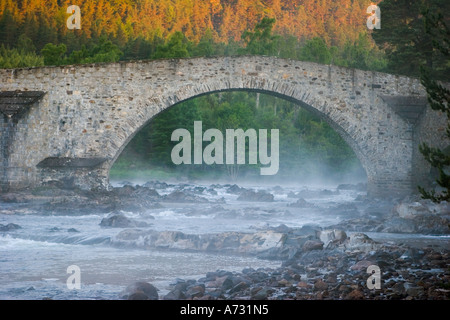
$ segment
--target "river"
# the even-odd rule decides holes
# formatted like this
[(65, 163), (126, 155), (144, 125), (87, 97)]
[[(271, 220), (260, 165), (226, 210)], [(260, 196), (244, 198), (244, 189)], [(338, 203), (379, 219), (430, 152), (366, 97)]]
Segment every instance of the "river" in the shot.
[[(159, 295), (163, 296), (169, 291), (169, 287), (177, 278), (194, 279), (204, 276), (207, 272), (219, 270), (240, 271), (245, 268), (276, 268), (281, 265), (281, 261), (259, 259), (254, 256), (242, 256), (196, 252), (142, 249), (117, 247), (112, 240), (124, 228), (106, 228), (99, 225), (102, 219), (108, 216), (109, 212), (99, 213), (52, 215), (17, 208), (16, 204), (0, 203), (0, 224), (6, 225), (12, 223), (19, 225), (20, 229), (0, 233), (0, 300), (20, 299), (31, 300), (47, 298), (56, 299), (118, 299), (126, 286), (137, 281), (149, 282), (159, 289)], [(350, 190), (336, 190), (336, 186), (307, 186), (265, 187), (250, 185), (244, 186), (255, 190), (263, 189), (274, 195), (274, 202), (238, 201), (238, 195), (229, 192), (229, 185), (194, 184), (170, 184), (157, 190), (160, 195), (169, 194), (175, 190), (188, 190), (209, 202), (179, 203), (162, 203), (162, 207), (148, 210), (139, 213), (124, 211), (126, 217), (146, 223), (146, 228), (158, 231), (180, 231), (187, 234), (219, 233), (228, 231), (251, 232), (281, 225), (299, 227), (310, 224), (323, 227), (339, 223), (343, 216), (330, 214), (329, 208), (340, 204), (344, 205), (354, 203), (358, 196), (363, 196), (366, 191)], [(425, 241), (448, 244), (448, 237), (423, 235), (370, 233), (371, 238), (387, 241), (394, 239)], [(292, 193), (306, 189), (310, 191), (327, 189), (306, 200), (314, 205), (314, 209), (301, 209), (288, 206), (296, 200), (290, 197)], [(70, 275), (66, 270), (71, 264), (80, 267), (81, 289), (69, 289), (66, 282)]]

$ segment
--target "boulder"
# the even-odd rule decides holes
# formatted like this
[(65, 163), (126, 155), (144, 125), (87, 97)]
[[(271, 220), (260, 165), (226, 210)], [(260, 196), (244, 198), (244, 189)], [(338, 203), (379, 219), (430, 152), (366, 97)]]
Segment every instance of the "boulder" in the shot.
[(127, 287), (122, 293), (122, 297), (123, 299), (134, 300), (158, 300), (159, 298), (158, 293), (158, 289), (151, 284), (146, 282), (135, 282)]
[(168, 188), (168, 184), (166, 182), (154, 181), (148, 181), (142, 186), (144, 187), (158, 189), (164, 189)]
[(289, 207), (304, 208), (311, 208), (315, 207), (315, 205), (306, 201), (305, 199), (301, 198), (300, 197), (297, 201), (288, 205)]
[(394, 213), (396, 213), (400, 218), (409, 219), (414, 219), (417, 215), (430, 214), (431, 214), (427, 207), (425, 207), (422, 203), (418, 202), (414, 202), (410, 203), (401, 203), (398, 205), (394, 207)]
[(381, 245), (370, 238), (370, 237), (363, 233), (353, 233), (343, 244), (344, 248), (349, 251), (359, 251), (368, 252), (373, 250), (377, 250), (380, 246)]
[(261, 191), (261, 190), (256, 192), (252, 190), (245, 190), (245, 191), (241, 193), (237, 200), (242, 201), (247, 201), (266, 202), (270, 202), (274, 201), (274, 196), (271, 194), (265, 191)]
[(399, 233), (412, 233), (416, 232), (416, 225), (412, 219), (407, 219), (399, 217), (394, 217), (386, 220), (383, 227), (382, 232)]
[(359, 289), (355, 289), (353, 290), (345, 296), (345, 299), (348, 300), (359, 300), (364, 299), (364, 295), (362, 291)]
[(252, 298), (252, 299), (257, 300), (265, 300), (275, 291), (273, 288), (269, 287), (262, 287), (257, 289), (257, 291), (253, 293)]
[(377, 264), (372, 261), (366, 260), (361, 260), (354, 264), (350, 269), (352, 270), (359, 271), (363, 270), (367, 270), (367, 268), (371, 265)]
[(337, 229), (328, 229), (324, 230), (320, 230), (318, 233), (318, 237), (325, 245), (326, 246), (331, 242), (336, 242), (340, 243), (347, 239), (347, 235), (346, 235), (345, 231)]
[(161, 198), (166, 202), (183, 203), (206, 202), (208, 202), (208, 200), (204, 198), (189, 194), (183, 191), (176, 190), (171, 193), (166, 195)]
[(148, 223), (141, 221), (135, 221), (130, 219), (126, 217), (121, 213), (112, 213), (106, 217), (101, 220), (100, 225), (100, 226), (105, 227), (121, 228), (136, 227), (148, 227)]
[(319, 279), (315, 281), (314, 285), (314, 289), (318, 291), (323, 291), (328, 289), (328, 284), (321, 279)]
[(315, 240), (307, 240), (303, 245), (302, 247), (302, 251), (322, 250), (324, 245), (325, 244), (321, 241)]
[(22, 228), (18, 225), (13, 223), (8, 223), (10, 224), (4, 225), (0, 224), (0, 230), (1, 232), (5, 232), (15, 230), (20, 229)]
[(126, 217), (122, 214), (112, 213), (114, 214), (109, 215), (101, 220), (100, 225), (100, 226), (105, 227), (117, 227), (122, 228), (129, 227), (131, 223), (131, 220)]
[(235, 184), (233, 185), (228, 188), (227, 188), (226, 192), (231, 194), (235, 194), (237, 195), (241, 193), (247, 189), (243, 188), (242, 188), (238, 186)]
[(185, 295), (186, 297), (191, 298), (198, 298), (202, 297), (205, 293), (205, 287), (202, 283), (202, 285), (195, 285), (191, 286), (186, 290)]

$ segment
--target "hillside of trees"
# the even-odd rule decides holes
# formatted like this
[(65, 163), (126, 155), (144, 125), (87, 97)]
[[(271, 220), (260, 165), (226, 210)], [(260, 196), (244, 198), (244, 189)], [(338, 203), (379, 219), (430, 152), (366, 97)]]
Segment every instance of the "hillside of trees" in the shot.
[[(248, 31), (253, 30), (265, 17), (273, 20), (274, 44), (270, 50), (255, 50), (260, 54), (268, 54), (287, 58), (300, 59), (360, 68), (382, 70), (386, 65), (382, 52), (376, 47), (365, 26), (367, 0), (312, 1), (274, 0), (214, 0), (202, 1), (180, 0), (81, 0), (77, 3), (81, 9), (81, 30), (68, 30), (65, 23), (70, 14), (66, 14), (67, 7), (73, 3), (67, 0), (0, 0), (0, 44), (3, 48), (0, 57), (0, 67), (7, 68), (27, 66), (69, 64), (169, 57), (242, 54), (248, 42)], [(321, 51), (318, 55), (310, 50)], [(172, 50), (178, 45), (180, 50)]]

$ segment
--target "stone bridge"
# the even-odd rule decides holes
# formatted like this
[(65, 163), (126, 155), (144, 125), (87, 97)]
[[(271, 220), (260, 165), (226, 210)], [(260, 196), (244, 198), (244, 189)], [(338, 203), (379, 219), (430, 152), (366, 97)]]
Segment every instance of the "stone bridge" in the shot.
[(3, 191), (37, 186), (49, 180), (60, 180), (86, 189), (109, 188), (109, 170), (132, 137), (161, 111), (185, 100), (209, 93), (232, 90), (245, 90), (267, 93), (292, 101), (318, 115), (329, 123), (344, 139), (355, 152), (367, 174), (369, 194), (373, 196), (404, 195), (414, 192), (429, 174), (430, 168), (418, 151), (418, 143), (425, 142), (443, 148), (450, 144), (445, 136), (446, 116), (427, 107), (426, 92), (417, 79), (382, 73), (261, 56), (242, 56), (161, 60), (0, 70), (0, 145), (0, 182)]

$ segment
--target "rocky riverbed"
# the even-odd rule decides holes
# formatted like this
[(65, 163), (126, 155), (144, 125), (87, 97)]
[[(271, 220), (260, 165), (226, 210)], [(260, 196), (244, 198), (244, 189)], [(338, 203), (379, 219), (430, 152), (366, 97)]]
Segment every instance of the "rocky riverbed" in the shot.
[[(0, 215), (4, 217), (15, 215), (65, 215), (106, 214), (98, 222), (98, 227), (113, 231), (107, 241), (110, 246), (125, 249), (160, 250), (241, 256), (252, 256), (269, 261), (281, 261), (278, 268), (246, 268), (239, 272), (216, 269), (197, 279), (174, 279), (169, 287), (164, 289), (145, 281), (130, 284), (117, 298), (122, 299), (282, 299), (450, 299), (450, 259), (449, 255), (450, 217), (450, 205), (446, 203), (436, 204), (413, 196), (402, 199), (368, 199), (364, 194), (364, 185), (341, 185), (336, 188), (324, 189), (269, 187), (256, 189), (230, 184), (195, 185), (191, 184), (169, 184), (158, 180), (139, 185), (124, 183), (110, 191), (86, 191), (64, 188), (55, 182), (30, 190), (0, 194)], [(162, 210), (174, 206), (183, 206), (183, 217), (199, 219), (207, 218), (213, 221), (231, 221), (238, 224), (242, 221), (256, 221), (250, 230), (218, 230), (191, 232), (169, 229), (165, 226), (157, 227)], [(373, 264), (380, 268), (381, 289), (369, 289), (367, 268)], [(290, 225), (289, 221), (298, 221), (307, 215), (312, 217), (316, 214), (329, 222), (320, 224), (306, 223), (300, 226)], [(21, 225), (11, 222), (0, 224), (0, 233), (20, 233)], [(333, 196), (344, 194), (347, 190), (357, 190), (349, 201), (333, 201)], [(283, 221), (287, 223), (260, 223), (265, 221)], [(397, 237), (398, 234), (411, 235), (407, 238)]]

